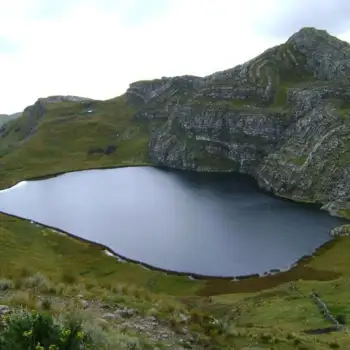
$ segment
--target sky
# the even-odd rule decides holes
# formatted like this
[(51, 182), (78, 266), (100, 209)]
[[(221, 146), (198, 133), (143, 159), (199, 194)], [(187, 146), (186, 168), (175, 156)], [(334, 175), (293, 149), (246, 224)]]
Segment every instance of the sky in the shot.
[(302, 27), (309, 26), (327, 30), (331, 34), (350, 42), (350, 1), (345, 0), (171, 0), (0, 0), (0, 113), (15, 113), (34, 103), (38, 98), (53, 95), (74, 95), (100, 99), (108, 99), (124, 93), (130, 83), (139, 80), (187, 74), (203, 76), (243, 63), (270, 47), (282, 43)]

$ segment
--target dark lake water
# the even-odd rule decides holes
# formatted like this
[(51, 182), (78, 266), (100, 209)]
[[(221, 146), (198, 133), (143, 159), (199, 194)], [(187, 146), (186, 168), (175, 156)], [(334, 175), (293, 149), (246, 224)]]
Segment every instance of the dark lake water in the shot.
[(329, 239), (329, 230), (343, 222), (313, 207), (294, 203), (273, 197), (258, 190), (253, 180), (243, 175), (235, 174), (192, 173), (164, 170), (148, 167), (132, 167), (108, 170), (94, 170), (71, 173), (40, 181), (23, 182), (9, 189), (0, 191), (0, 211), (36, 221), (105, 245), (123, 256), (165, 269), (209, 275), (232, 276), (263, 272), (278, 268), (287, 268), (302, 256), (311, 253), (320, 245)]

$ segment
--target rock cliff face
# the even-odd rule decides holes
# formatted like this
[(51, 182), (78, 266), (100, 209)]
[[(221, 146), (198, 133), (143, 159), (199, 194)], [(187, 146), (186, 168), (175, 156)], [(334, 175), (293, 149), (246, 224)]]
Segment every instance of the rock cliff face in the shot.
[(253, 175), (262, 187), (279, 195), (299, 200), (319, 202), (333, 214), (349, 215), (350, 211), (350, 45), (330, 35), (325, 31), (308, 28), (303, 28), (288, 39), (286, 43), (269, 49), (256, 58), (236, 67), (204, 77), (185, 76), (132, 83), (126, 94), (127, 101), (136, 108), (135, 119), (149, 119), (153, 125), (149, 145), (149, 157), (154, 164), (199, 171), (237, 171)]

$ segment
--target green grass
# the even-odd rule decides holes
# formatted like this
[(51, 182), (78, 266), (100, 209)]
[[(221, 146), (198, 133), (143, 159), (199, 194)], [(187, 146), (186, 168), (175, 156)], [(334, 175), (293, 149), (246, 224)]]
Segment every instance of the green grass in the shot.
[(106, 255), (100, 247), (90, 244), (62, 235), (53, 232), (49, 229), (40, 228), (23, 220), (0, 214), (0, 244), (1, 248), (0, 261), (0, 276), (15, 279), (19, 277), (26, 271), (32, 274), (39, 272), (47, 276), (58, 283), (64, 281), (67, 275), (80, 281), (101, 284), (113, 282), (145, 287), (154, 292), (165, 292), (175, 295), (186, 295), (195, 293), (203, 283), (190, 280), (186, 277), (172, 276), (159, 272), (147, 270), (136, 264), (117, 262), (115, 258)]
[[(48, 229), (37, 227), (26, 221), (0, 214), (0, 287), (11, 288), (11, 282), (39, 272), (44, 275), (56, 286), (62, 286), (72, 293), (78, 293), (80, 286), (90, 290), (90, 297), (112, 296), (110, 290), (116, 285), (125, 286), (126, 294), (154, 293), (164, 304), (181, 302), (187, 305), (195, 303), (199, 313), (211, 313), (223, 318), (230, 316), (234, 320), (227, 325), (236, 332), (230, 342), (217, 337), (225, 346), (229, 344), (241, 348), (258, 344), (270, 349), (271, 341), (275, 349), (293, 349), (299, 341), (310, 349), (329, 349), (329, 342), (338, 342), (342, 347), (348, 340), (343, 333), (315, 338), (299, 333), (304, 329), (322, 327), (328, 325), (307, 295), (312, 289), (316, 290), (327, 303), (332, 313), (345, 315), (350, 321), (350, 311), (347, 294), (349, 289), (350, 269), (350, 237), (340, 237), (319, 250), (313, 258), (304, 260), (297, 266), (288, 271), (275, 275), (232, 282), (224, 279), (209, 279), (205, 281), (193, 281), (188, 278), (145, 269), (134, 263), (121, 263), (106, 255), (99, 246), (88, 243), (55, 233)], [(34, 118), (33, 133), (28, 138), (28, 114), (6, 124), (6, 135), (0, 139), (0, 188), (4, 188), (26, 179), (70, 171), (96, 168), (139, 165), (149, 165), (147, 151), (150, 123), (146, 121), (136, 121), (132, 119), (134, 111), (121, 97), (113, 100), (92, 102), (91, 107), (95, 112), (91, 115), (84, 114), (83, 105), (75, 103), (54, 104), (46, 106), (46, 112), (42, 118)], [(203, 157), (198, 159), (199, 164), (231, 169), (237, 165), (219, 157), (211, 157), (207, 153), (196, 152)], [(89, 155), (91, 148), (105, 148), (111, 145), (117, 146), (114, 153)], [(150, 302), (141, 303), (133, 297), (122, 300), (147, 311), (151, 306)], [(299, 296), (289, 290), (286, 284), (293, 280), (304, 295)], [(276, 95), (275, 105), (282, 105), (287, 91), (281, 88)], [(242, 101), (230, 101), (229, 106), (242, 108)], [(300, 165), (304, 159), (295, 157), (294, 162)], [(342, 211), (343, 216), (350, 218), (348, 211)]]
[(349, 220), (350, 220), (350, 210), (339, 210), (338, 213), (339, 214), (343, 217)]
[(292, 156), (288, 158), (288, 161), (298, 166), (300, 166), (304, 164), (307, 158), (307, 156), (295, 157), (297, 156)]
[(282, 332), (285, 337), (292, 332), (297, 334), (306, 344), (310, 338), (321, 343), (313, 346), (326, 347), (332, 342), (340, 343), (340, 348), (346, 348), (349, 339), (347, 333), (335, 333), (331, 335), (320, 335), (316, 337), (301, 335), (302, 330), (328, 327), (332, 325), (321, 315), (316, 306), (308, 296), (311, 291), (316, 290), (334, 316), (344, 315), (346, 320), (349, 320), (350, 314), (348, 295), (350, 284), (350, 257), (348, 253), (350, 248), (350, 237), (344, 237), (329, 249), (316, 256), (306, 265), (316, 271), (328, 271), (339, 274), (337, 278), (326, 281), (320, 281), (300, 279), (294, 283), (300, 291), (301, 295), (290, 289), (288, 284), (283, 284), (268, 290), (255, 293), (244, 293), (220, 295), (213, 297), (214, 303), (224, 305), (228, 308), (235, 310), (237, 314), (236, 323), (238, 327), (250, 328), (252, 333), (256, 333), (260, 330), (267, 330), (274, 334)]
[(330, 102), (334, 107), (335, 105), (337, 112), (339, 115), (344, 121), (349, 119), (350, 115), (350, 101), (343, 100), (335, 98), (331, 98), (326, 101)]
[[(106, 101), (97, 101), (93, 103), (91, 108), (96, 111), (93, 115), (79, 114), (83, 109), (81, 104), (74, 103), (54, 104), (49, 106), (43, 118), (36, 120), (33, 134), (29, 137), (25, 138), (19, 144), (19, 139), (23, 138), (27, 130), (28, 117), (25, 115), (5, 126), (10, 132), (0, 140), (0, 160), (2, 164), (0, 168), (0, 188), (8, 187), (24, 179), (62, 172), (100, 167), (110, 167), (124, 165), (139, 165), (148, 164), (147, 153), (147, 148), (149, 133), (149, 123), (142, 121), (133, 121), (131, 117), (134, 111), (124, 103), (124, 97)], [(102, 154), (88, 154), (91, 148), (105, 148), (110, 145), (116, 146), (116, 151), (108, 155)], [(20, 135), (22, 129), (24, 134)], [(7, 152), (9, 146), (11, 151)], [(20, 131), (16, 131), (19, 127)]]

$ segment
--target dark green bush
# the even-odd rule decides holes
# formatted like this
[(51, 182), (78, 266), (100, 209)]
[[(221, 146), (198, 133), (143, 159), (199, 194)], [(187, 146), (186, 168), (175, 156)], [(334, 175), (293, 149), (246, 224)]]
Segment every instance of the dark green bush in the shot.
[(341, 325), (345, 325), (346, 323), (346, 316), (342, 314), (336, 316), (336, 319)]
[(0, 350), (63, 350), (78, 350), (84, 342), (84, 334), (81, 327), (81, 322), (73, 318), (69, 318), (63, 321), (59, 321), (50, 314), (45, 312), (40, 313), (36, 312), (29, 312), (21, 310), (6, 316), (3, 321), (3, 325), (0, 331)]

